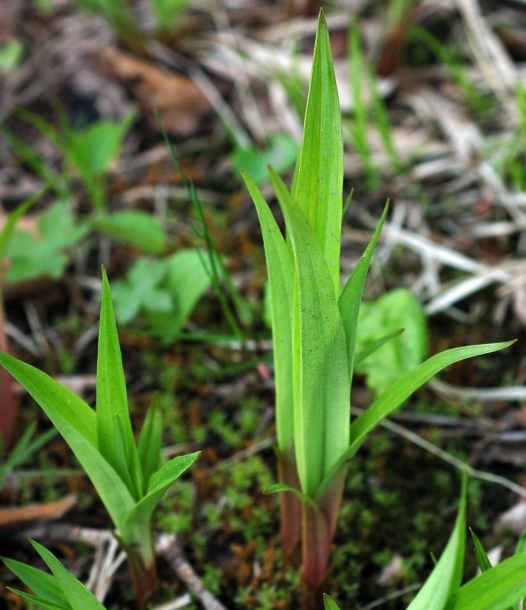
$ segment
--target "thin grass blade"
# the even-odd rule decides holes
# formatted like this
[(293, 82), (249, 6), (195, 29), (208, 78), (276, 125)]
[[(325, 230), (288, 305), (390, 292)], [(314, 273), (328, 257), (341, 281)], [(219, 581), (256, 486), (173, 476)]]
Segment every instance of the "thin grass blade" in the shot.
[(296, 169), (292, 190), (293, 197), (306, 216), (317, 237), (332, 279), (334, 291), (339, 294), (340, 284), (340, 241), (343, 206), (343, 146), (341, 116), (327, 25), (322, 11), (320, 11), (314, 51), (313, 64), (304, 125), (304, 137)]
[(47, 602), (47, 601), (37, 596), (9, 587), (5, 587), (10, 591), (11, 591), (25, 600), (44, 610), (75, 610), (69, 605), (57, 605), (51, 602)]

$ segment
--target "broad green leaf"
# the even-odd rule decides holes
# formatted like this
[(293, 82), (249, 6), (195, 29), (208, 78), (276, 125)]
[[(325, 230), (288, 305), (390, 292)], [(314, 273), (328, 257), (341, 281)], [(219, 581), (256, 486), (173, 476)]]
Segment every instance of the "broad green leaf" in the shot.
[(323, 596), (324, 606), (325, 610), (340, 610), (339, 606), (338, 606), (330, 596), (326, 594), (323, 594)]
[(8, 282), (21, 281), (45, 275), (56, 279), (62, 276), (69, 259), (64, 250), (75, 243), (87, 233), (87, 227), (77, 225), (72, 210), (67, 202), (59, 202), (51, 206), (38, 220), (39, 235), (35, 236), (23, 230), (15, 230), (6, 246), (5, 253), (10, 262), (6, 277)]
[(421, 305), (412, 292), (404, 288), (399, 288), (387, 293), (378, 299), (370, 302), (363, 303), (359, 313), (356, 340), (357, 349), (365, 349), (382, 335), (394, 332), (403, 327), (404, 332), (377, 350), (367, 360), (356, 366), (356, 371), (366, 375), (367, 385), (378, 394), (385, 390), (404, 374), (419, 365), (428, 353), (428, 337), (426, 316)]
[(465, 548), (466, 528), (465, 518), (466, 502), (466, 478), (464, 474), (462, 485), (462, 492), (456, 522), (443, 554), (425, 583), (411, 603), (407, 610), (445, 610), (448, 599), (458, 591), (461, 582)]
[(168, 259), (156, 260), (140, 257), (134, 263), (127, 272), (125, 280), (113, 282), (111, 288), (116, 318), (119, 323), (126, 324), (134, 318), (145, 308), (151, 309), (152, 313), (162, 312), (169, 313), (173, 311), (173, 302), (171, 296), (167, 290), (161, 287), (161, 283), (166, 277), (168, 269)]
[(142, 470), (141, 473), (141, 487), (139, 492), (135, 487), (127, 460), (127, 454), (125, 442), (125, 433), (119, 416), (115, 415), (113, 422), (112, 434), (111, 436), (113, 443), (111, 461), (105, 456), (104, 457), (109, 462), (136, 501), (139, 499), (144, 487), (142, 479)]
[(351, 432), (351, 443), (347, 457), (352, 457), (356, 452), (370, 431), (384, 418), (394, 411), (415, 391), (445, 367), (464, 359), (491, 353), (506, 348), (515, 341), (462, 347), (450, 349), (433, 356), (413, 370), (404, 375), (373, 402), (367, 410), (354, 421)]
[(54, 576), (31, 566), (12, 559), (3, 558), (2, 560), (7, 567), (27, 586), (34, 592), (36, 596), (54, 604), (58, 607), (71, 608), (64, 596), (61, 588)]
[(294, 294), (294, 279), (295, 273), (294, 264), (280, 230), (267, 204), (256, 185), (247, 174), (243, 173), (246, 185), (253, 200), (259, 217), (264, 243), (268, 274), (272, 325), (276, 396), (276, 423), (278, 447), (283, 452), (294, 437), (294, 413), (292, 359), (292, 317)]
[(269, 181), (267, 165), (271, 165), (279, 173), (286, 171), (293, 166), (297, 159), (299, 150), (299, 146), (295, 139), (288, 134), (280, 133), (270, 135), (267, 147), (263, 150), (259, 150), (252, 145), (236, 149), (232, 158), (232, 161), (235, 168), (242, 173), (246, 173), (256, 184), (263, 184)]
[(370, 242), (356, 266), (347, 281), (340, 295), (338, 304), (340, 311), (347, 341), (347, 350), (349, 362), (350, 378), (352, 378), (355, 355), (357, 328), (357, 324), (365, 280), (370, 264), (388, 209), (388, 204), (386, 206)]
[(203, 261), (205, 255), (203, 251), (195, 249), (178, 250), (178, 252), (166, 259), (166, 275), (159, 287), (168, 294), (171, 300), (171, 306), (170, 311), (160, 311), (153, 299), (144, 305), (143, 310), (144, 317), (152, 329), (172, 334), (179, 333), (190, 317), (199, 299), (210, 285), (210, 279)]
[(475, 555), (476, 555), (478, 565), (482, 573), (489, 570), (493, 567), (486, 553), (482, 544), (471, 528), (469, 528), (474, 544)]
[(100, 121), (82, 129), (71, 129), (63, 146), (64, 152), (73, 163), (82, 175), (84, 179), (88, 179), (99, 176), (107, 170), (110, 162), (116, 157), (121, 147), (123, 138), (133, 119), (132, 113), (119, 122), (109, 121), (108, 120)]
[(152, 215), (140, 210), (132, 210), (128, 211), (123, 211), (110, 214), (100, 214), (92, 218), (89, 223), (93, 229), (113, 238), (138, 248), (145, 252), (153, 254), (160, 254), (164, 252), (166, 241), (166, 236), (164, 230)]
[(340, 243), (343, 201), (343, 149), (341, 116), (327, 25), (322, 10), (320, 13), (314, 51), (313, 64), (304, 125), (304, 137), (292, 189), (293, 198), (303, 211), (318, 240), (331, 276), (335, 293), (339, 294), (340, 286)]
[(453, 610), (507, 610), (526, 596), (526, 554), (522, 553), (507, 559), (476, 577), (460, 588), (452, 606)]
[(61, 415), (61, 409), (55, 409), (48, 414), (53, 423), (64, 438), (80, 463), (96, 489), (99, 496), (109, 513), (114, 525), (118, 530), (126, 515), (136, 502), (123, 481), (115, 470), (102, 456), (99, 451), (78, 432), (73, 425), (66, 421)]
[(57, 428), (56, 418), (59, 413), (61, 419), (69, 423), (84, 438), (95, 447), (98, 447), (95, 412), (76, 394), (41, 371), (12, 357), (7, 354), (0, 352), (0, 363), (29, 393), (42, 408)]
[(270, 168), (270, 173), (275, 192), (284, 214), (294, 253), (295, 270), (293, 326), (294, 432), (295, 450), (299, 476), (303, 492), (312, 498), (324, 477), (338, 461), (348, 447), (349, 441), (350, 399), (350, 383), (346, 339), (329, 271), (316, 237), (304, 214), (275, 172)]
[(144, 482), (147, 489), (150, 478), (155, 472), (159, 470), (160, 464), (162, 437), (162, 415), (158, 395), (155, 395), (151, 405), (148, 410), (140, 435), (138, 443), (138, 455), (143, 474)]
[(59, 585), (65, 597), (74, 610), (105, 610), (103, 605), (96, 599), (94, 595), (63, 566), (49, 550), (32, 540), (31, 543), (40, 555), (56, 578)]
[[(126, 389), (125, 379), (118, 336), (113, 309), (109, 284), (104, 268), (102, 274), (102, 298), (100, 320), (96, 383), (96, 410), (99, 447), (101, 454), (117, 472), (122, 472), (122, 465), (126, 463), (134, 487), (129, 490), (133, 497), (137, 499), (142, 495), (141, 469), (139, 463), (130, 420)], [(125, 456), (119, 455), (119, 448), (113, 436), (116, 417), (119, 421), (122, 427)]]

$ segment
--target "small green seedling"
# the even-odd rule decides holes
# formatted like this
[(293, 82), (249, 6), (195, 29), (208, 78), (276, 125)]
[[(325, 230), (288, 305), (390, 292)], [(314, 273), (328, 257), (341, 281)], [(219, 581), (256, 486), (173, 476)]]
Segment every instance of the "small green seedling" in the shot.
[(37, 224), (39, 235), (35, 236), (27, 231), (19, 229), (15, 231), (6, 248), (5, 255), (9, 262), (6, 277), (6, 282), (18, 282), (46, 275), (52, 278), (57, 279), (61, 277), (69, 260), (66, 249), (75, 244), (89, 231), (88, 227), (78, 223), (67, 202), (57, 202), (52, 205), (39, 217)]
[(255, 183), (245, 174), (245, 180), (257, 210), (262, 230), (268, 272), (273, 331), (276, 395), (276, 413), (278, 472), (280, 482), (268, 490), (281, 493), (282, 540), (285, 553), (292, 558), (301, 540), (304, 586), (313, 608), (318, 606), (318, 590), (326, 575), (331, 544), (334, 535), (348, 463), (373, 428), (403, 403), (412, 393), (445, 367), (462, 359), (493, 352), (511, 344), (503, 343), (455, 348), (433, 356), (395, 381), (350, 426), (350, 395), (355, 356), (358, 316), (365, 278), (387, 209), (383, 215), (369, 245), (342, 290), (340, 286), (340, 240), (343, 211), (343, 153), (341, 117), (327, 26), (321, 11), (318, 27), (304, 129), (304, 138), (290, 193), (273, 169), (269, 169), (272, 184), (285, 219), (287, 239), (283, 237), (269, 207)]
[(99, 602), (91, 592), (68, 571), (49, 550), (34, 541), (30, 542), (52, 572), (51, 574), (14, 560), (6, 558), (2, 559), (6, 566), (35, 593), (31, 594), (8, 587), (8, 589), (19, 595), (28, 602), (44, 610), (105, 610), (104, 606)]
[(137, 445), (134, 440), (128, 407), (124, 374), (109, 285), (104, 270), (98, 354), (96, 390), (96, 412), (74, 393), (42, 372), (4, 353), (0, 353), (0, 363), (33, 397), (44, 410), (70, 447), (94, 485), (112, 520), (116, 530), (115, 534), (127, 554), (137, 599), (142, 606), (149, 598), (156, 584), (156, 570), (152, 536), (152, 514), (165, 492), (173, 483), (198, 457), (199, 452), (175, 458), (161, 466), (162, 415), (158, 403), (154, 401), (147, 414)]
[(180, 250), (172, 256), (157, 260), (137, 259), (128, 272), (125, 280), (115, 282), (112, 289), (117, 321), (124, 324), (129, 322), (141, 313), (151, 329), (163, 334), (172, 336), (180, 333), (191, 314), (198, 300), (210, 285), (209, 276), (203, 264), (205, 253), (197, 250)]

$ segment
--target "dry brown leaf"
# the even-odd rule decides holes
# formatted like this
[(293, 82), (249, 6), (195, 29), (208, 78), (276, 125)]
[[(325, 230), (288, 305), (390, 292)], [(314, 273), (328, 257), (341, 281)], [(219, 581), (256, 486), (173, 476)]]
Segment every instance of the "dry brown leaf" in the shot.
[(105, 69), (128, 87), (137, 101), (144, 115), (154, 128), (158, 128), (153, 111), (158, 112), (165, 129), (170, 135), (189, 136), (195, 133), (203, 116), (212, 109), (201, 91), (193, 81), (186, 76), (168, 72), (159, 68), (150, 62), (119, 51), (114, 48), (108, 48), (101, 54)]
[(54, 502), (28, 504), (24, 506), (18, 507), (0, 508), (0, 531), (15, 528), (23, 527), (31, 524), (44, 522), (61, 518), (67, 512), (77, 503), (77, 498), (76, 494), (70, 494), (59, 500)]

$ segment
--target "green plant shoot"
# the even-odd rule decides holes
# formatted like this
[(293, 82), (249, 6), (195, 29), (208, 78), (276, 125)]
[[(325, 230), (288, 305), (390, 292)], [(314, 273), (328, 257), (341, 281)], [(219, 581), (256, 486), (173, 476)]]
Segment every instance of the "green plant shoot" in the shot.
[(27, 601), (44, 610), (56, 609), (69, 610), (105, 610), (103, 606), (88, 589), (69, 572), (48, 549), (33, 541), (29, 541), (50, 569), (51, 574), (14, 560), (4, 558), (3, 561), (10, 570), (35, 593), (31, 594), (11, 588), (9, 589)]
[(125, 380), (109, 284), (104, 270), (98, 353), (96, 391), (96, 412), (71, 391), (37, 369), (1, 352), (0, 363), (32, 396), (44, 410), (70, 447), (94, 485), (114, 524), (116, 535), (127, 555), (137, 599), (141, 606), (149, 598), (156, 584), (156, 570), (152, 534), (152, 514), (165, 492), (182, 473), (198, 458), (199, 452), (177, 457), (161, 466), (162, 414), (155, 399), (148, 412), (137, 445), (134, 440), (126, 394)]
[(434, 356), (400, 377), (372, 403), (368, 410), (350, 426), (350, 393), (355, 357), (357, 321), (365, 278), (387, 209), (382, 216), (370, 244), (341, 290), (339, 264), (341, 227), (343, 212), (343, 152), (341, 117), (327, 26), (322, 12), (320, 12), (304, 128), (304, 138), (290, 193), (272, 167), (268, 171), (285, 220), (287, 240), (282, 234), (267, 204), (253, 180), (244, 176), (261, 224), (268, 271), (274, 347), (278, 470), (279, 483), (267, 491), (281, 492), (282, 533), (284, 552), (292, 559), (301, 540), (303, 569), (302, 577), (306, 592), (305, 608), (320, 607), (319, 589), (327, 572), (330, 547), (334, 535), (348, 462), (375, 425), (396, 409), (417, 389), (443, 368), (462, 359), (503, 349), (511, 343), (502, 343), (453, 349)]
[[(465, 547), (466, 517), (466, 485), (464, 480), (457, 518), (445, 550), (426, 581), (409, 606), (407, 610), (472, 610), (493, 609), (509, 610), (521, 600), (526, 591), (526, 582), (524, 576), (526, 565), (526, 556), (519, 554), (506, 560), (493, 568), (486, 558), (482, 574), (461, 586)], [(324, 595), (325, 610), (341, 610), (330, 596)], [(485, 554), (478, 542), (480, 548), (476, 550), (477, 557)], [(479, 541), (474, 536), (475, 544)]]

